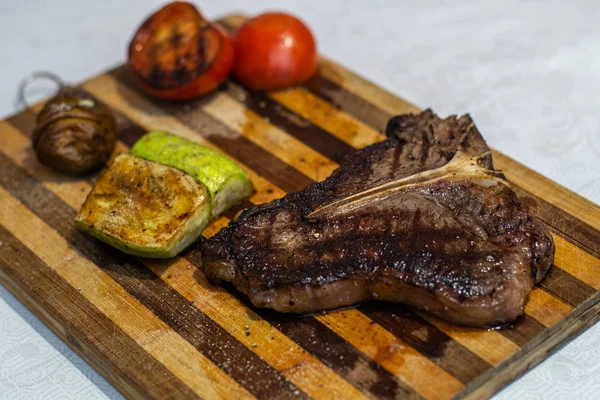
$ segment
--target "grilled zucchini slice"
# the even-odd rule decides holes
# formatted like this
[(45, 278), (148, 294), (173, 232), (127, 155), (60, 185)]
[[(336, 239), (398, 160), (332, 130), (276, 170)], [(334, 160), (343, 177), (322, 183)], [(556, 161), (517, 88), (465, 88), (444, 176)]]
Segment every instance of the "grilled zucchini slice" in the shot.
[(100, 178), (87, 198), (75, 220), (77, 227), (86, 232), (126, 253), (142, 257), (161, 258), (173, 257), (198, 238), (211, 217), (211, 204), (209, 190), (203, 183), (191, 176), (175, 168), (123, 153), (117, 157), (108, 169)]
[(212, 216), (216, 217), (228, 209), (253, 193), (254, 189), (252, 182), (245, 172), (231, 159), (217, 151), (180, 137), (163, 131), (154, 131), (145, 135), (137, 141), (131, 149), (130, 154), (177, 168), (184, 171), (200, 180), (208, 187), (212, 200)]

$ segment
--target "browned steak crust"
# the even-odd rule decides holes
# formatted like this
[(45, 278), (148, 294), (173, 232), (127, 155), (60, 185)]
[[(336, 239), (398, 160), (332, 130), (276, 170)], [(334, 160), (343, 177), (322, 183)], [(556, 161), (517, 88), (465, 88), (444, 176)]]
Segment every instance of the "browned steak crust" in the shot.
[(554, 244), (546, 227), (521, 207), (515, 194), (501, 172), (494, 170), (490, 151), (469, 116), (440, 119), (428, 110), (418, 115), (400, 115), (390, 120), (387, 129), (388, 139), (364, 148), (348, 156), (329, 178), (276, 201), (251, 208), (203, 245), (204, 271), (210, 279), (230, 281), (257, 306), (272, 308), (279, 311), (304, 313), (340, 307), (374, 299), (406, 303), (458, 323), (475, 326), (497, 325), (513, 320), (521, 314), (525, 300), (534, 283), (542, 278), (553, 262)]

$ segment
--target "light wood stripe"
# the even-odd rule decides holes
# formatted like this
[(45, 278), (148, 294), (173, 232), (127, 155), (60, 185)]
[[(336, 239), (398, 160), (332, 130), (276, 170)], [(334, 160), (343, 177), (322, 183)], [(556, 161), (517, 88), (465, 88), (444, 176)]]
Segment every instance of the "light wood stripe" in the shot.
[(497, 365), (519, 351), (520, 347), (507, 338), (494, 331), (489, 331), (473, 328), (464, 327), (444, 321), (434, 316), (419, 312), (420, 316), (435, 326), (443, 332), (479, 356), (492, 365)]
[(5, 121), (0, 121), (0, 150), (16, 164), (24, 167), (41, 181), (51, 190), (57, 193), (61, 199), (75, 209), (79, 209), (90, 189), (89, 183), (76, 178), (65, 177), (64, 179), (56, 179), (57, 175), (53, 170), (38, 163), (33, 149), (31, 146), (31, 141), (15, 128)]
[(213, 221), (204, 229), (203, 234), (204, 237), (208, 238), (214, 235), (219, 232), (222, 228), (226, 227), (227, 225), (230, 221), (228, 218), (224, 217), (219, 217), (219, 218)]
[(529, 294), (529, 298), (525, 306), (525, 313), (547, 327), (551, 327), (569, 314), (570, 314), (573, 309), (571, 306), (563, 302), (549, 293), (537, 287), (534, 287)]
[[(233, 296), (221, 288), (210, 285), (199, 271), (183, 258), (179, 258), (164, 262), (147, 259), (142, 262), (164, 281), (188, 300), (194, 301), (197, 307), (251, 350), (275, 368), (281, 371), (286, 378), (315, 399), (332, 395), (337, 398), (360, 398), (364, 397), (359, 391), (309, 354), (303, 351), (298, 345), (242, 304)], [(59, 184), (55, 183), (59, 175), (51, 170), (36, 163), (26, 163), (32, 151), (30, 141), (14, 128), (5, 122), (0, 122), (0, 126), (7, 135), (0, 138), (0, 148), (11, 160), (40, 180), (53, 192), (73, 208), (78, 209), (92, 188), (87, 181), (66, 182)], [(226, 224), (228, 219), (220, 218), (221, 224)], [(328, 392), (323, 392), (324, 385), (328, 385)], [(251, 332), (251, 336), (246, 336), (246, 332)]]
[[(108, 75), (101, 75), (84, 83), (82, 87), (87, 90), (99, 99), (117, 109), (137, 124), (157, 130), (163, 130), (171, 132), (205, 146), (219, 150), (216, 146), (206, 140), (184, 124), (172, 117), (167, 115), (160, 109), (147, 100), (135, 95), (131, 90)], [(285, 192), (270, 182), (258, 175), (247, 166), (239, 161), (235, 160), (251, 178), (256, 188), (256, 193), (250, 198), (253, 202), (260, 203), (268, 202), (283, 196)], [(148, 113), (144, 114), (139, 112), (138, 108), (124, 100), (120, 93), (125, 92), (139, 99)]]
[(337, 161), (340, 157), (353, 151), (353, 148), (345, 142), (335, 136), (330, 134), (309, 120), (304, 118), (293, 112), (271, 98), (265, 92), (249, 92), (242, 86), (233, 82), (228, 82), (225, 93), (245, 106), (248, 110), (252, 111), (287, 134), (295, 138), (317, 152), (327, 157), (332, 160)]
[(541, 288), (559, 298), (568, 304), (579, 310), (586, 309), (593, 303), (600, 300), (600, 292), (576, 277), (570, 274), (563, 269), (556, 267), (550, 269), (545, 278), (537, 285)]
[(225, 94), (220, 93), (213, 96), (212, 100), (201, 107), (204, 111), (246, 137), (259, 146), (273, 154), (283, 161), (297, 169), (315, 181), (324, 180), (338, 166), (330, 160), (266, 121), (255, 113), (247, 109), (237, 101)]
[(311, 120), (314, 124), (322, 128), (355, 148), (360, 148), (381, 140), (385, 137), (372, 129), (362, 122), (347, 114), (339, 110), (329, 103), (321, 99), (302, 87), (286, 91), (269, 93), (269, 96), (304, 118)]
[[(248, 392), (170, 328), (130, 295), (92, 262), (81, 256), (77, 250), (69, 246), (65, 239), (58, 234), (7, 192), (4, 188), (0, 187), (0, 198), (3, 205), (0, 209), (0, 223), (33, 252), (142, 347), (196, 393), (203, 398), (254, 398)], [(173, 347), (179, 348), (177, 352), (172, 351)]]
[(547, 201), (596, 229), (600, 231), (600, 207), (592, 202), (575, 193), (511, 159), (497, 150), (493, 150), (493, 158), (496, 168), (502, 169), (508, 180), (520, 186), (536, 196)]
[(591, 286), (597, 290), (600, 290), (600, 260), (579, 248), (560, 236), (552, 234), (556, 246), (555, 263), (568, 273)]
[(43, 99), (30, 107), (29, 109), (35, 114), (39, 113), (47, 101), (47, 99)]
[[(438, 399), (451, 397), (460, 392), (464, 387), (462, 383), (419, 353), (363, 314), (356, 310), (343, 310), (316, 318), (346, 340), (392, 373), (398, 376), (426, 398), (431, 399)], [(436, 377), (432, 381), (431, 377)]]
[(420, 317), (414, 310), (408, 307), (377, 302), (370, 302), (358, 307), (360, 311), (421, 354), (426, 355), (428, 359), (450, 374), (465, 385), (492, 370), (493, 365), (487, 362), (440, 330), (432, 324)]

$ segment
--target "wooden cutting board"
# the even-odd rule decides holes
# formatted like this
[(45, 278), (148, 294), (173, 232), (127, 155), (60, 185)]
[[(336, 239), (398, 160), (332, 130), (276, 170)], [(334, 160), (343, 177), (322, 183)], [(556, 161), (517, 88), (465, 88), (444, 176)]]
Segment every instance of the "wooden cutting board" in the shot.
[[(459, 327), (396, 304), (369, 304), (353, 309), (305, 317), (285, 315), (254, 308), (235, 289), (211, 286), (197, 267), (201, 256), (194, 247), (176, 259), (164, 261), (136, 259), (123, 254), (75, 230), (72, 220), (93, 184), (94, 178), (70, 179), (38, 164), (29, 142), (38, 105), (0, 123), (0, 281), (62, 339), (125, 395), (132, 398), (329, 398), (486, 398), (537, 364), (596, 321), (599, 313), (600, 265), (600, 208), (499, 153), (494, 151), (495, 166), (503, 170), (524, 202), (551, 228), (556, 244), (556, 264), (547, 278), (532, 291), (523, 317), (507, 330), (487, 331)], [(222, 151), (241, 163), (254, 181), (257, 191), (244, 206), (271, 201), (330, 175), (338, 155), (383, 139), (381, 133), (390, 116), (419, 109), (323, 57), (318, 76), (302, 87), (280, 93), (250, 93), (232, 81), (207, 98), (183, 104), (154, 101), (140, 93), (122, 66), (80, 85), (114, 109), (119, 118), (120, 151), (125, 151), (147, 130), (164, 129)], [(233, 210), (206, 229), (205, 237), (216, 233), (238, 210)], [(231, 29), (244, 21), (241, 16), (230, 16), (223, 21)]]

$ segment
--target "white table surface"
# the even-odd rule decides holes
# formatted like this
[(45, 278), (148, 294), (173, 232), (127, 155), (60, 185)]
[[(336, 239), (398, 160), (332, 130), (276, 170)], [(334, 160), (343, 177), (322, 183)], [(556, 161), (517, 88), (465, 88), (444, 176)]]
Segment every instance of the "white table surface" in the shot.
[[(597, 0), (567, 2), (563, 0), (428, 1), (268, 0), (205, 0), (200, 3), (205, 14), (214, 17), (233, 11), (244, 11), (250, 14), (269, 9), (279, 9), (294, 12), (308, 22), (316, 34), (321, 52), (362, 74), (373, 81), (422, 107), (430, 106), (441, 115), (470, 112), (490, 145), (596, 203), (600, 203), (600, 4)], [(18, 81), (33, 70), (47, 70), (57, 73), (69, 82), (81, 81), (122, 62), (129, 38), (144, 17), (163, 1), (106, 1), (56, 0), (44, 2), (29, 0), (0, 0), (0, 117), (16, 112), (15, 100)], [(0, 399), (121, 399), (120, 394), (53, 334), (5, 289), (0, 286)], [(597, 325), (499, 394), (496, 399), (529, 398), (600, 398), (600, 329)]]

